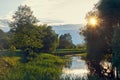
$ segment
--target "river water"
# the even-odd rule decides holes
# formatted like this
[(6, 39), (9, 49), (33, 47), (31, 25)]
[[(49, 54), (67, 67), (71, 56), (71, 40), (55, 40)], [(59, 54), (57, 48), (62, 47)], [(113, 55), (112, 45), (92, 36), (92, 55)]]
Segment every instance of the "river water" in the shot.
[(70, 61), (68, 62), (67, 63), (65, 67), (64, 66), (62, 70), (63, 74), (62, 72), (62, 77), (64, 77), (68, 76), (72, 78), (76, 78), (77, 77), (81, 78), (84, 77), (85, 78), (89, 72), (88, 67), (87, 69), (87, 65), (84, 60), (82, 60), (80, 56), (72, 56), (71, 58), (70, 56)]

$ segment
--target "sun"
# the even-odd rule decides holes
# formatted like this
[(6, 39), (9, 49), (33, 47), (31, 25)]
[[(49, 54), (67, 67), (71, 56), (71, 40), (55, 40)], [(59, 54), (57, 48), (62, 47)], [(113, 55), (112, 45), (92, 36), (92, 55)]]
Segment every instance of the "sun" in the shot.
[(90, 17), (88, 23), (90, 25), (93, 27), (95, 27), (98, 23), (98, 21), (96, 17)]

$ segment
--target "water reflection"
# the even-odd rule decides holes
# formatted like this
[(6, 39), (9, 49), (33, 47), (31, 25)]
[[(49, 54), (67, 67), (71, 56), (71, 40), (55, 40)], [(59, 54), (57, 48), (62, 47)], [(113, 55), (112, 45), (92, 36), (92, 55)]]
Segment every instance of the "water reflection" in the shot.
[(112, 67), (112, 63), (105, 60), (98, 62), (94, 60), (89, 61), (91, 60), (87, 61), (87, 65), (89, 70), (90, 70), (90, 75), (93, 75), (98, 77), (103, 78), (107, 80), (115, 80), (113, 78), (115, 77), (114, 73), (114, 69)]
[(66, 66), (63, 68), (63, 72), (62, 77), (68, 76), (73, 77), (86, 77), (89, 72), (88, 68), (84, 60), (80, 59), (82, 58), (77, 56), (73, 56), (71, 57), (70, 58), (70, 62), (68, 62)]

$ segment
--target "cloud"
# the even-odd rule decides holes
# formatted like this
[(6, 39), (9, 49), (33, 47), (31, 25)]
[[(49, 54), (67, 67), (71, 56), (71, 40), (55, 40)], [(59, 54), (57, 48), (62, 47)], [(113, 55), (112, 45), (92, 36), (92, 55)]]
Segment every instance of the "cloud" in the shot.
[(10, 30), (9, 26), (9, 22), (12, 20), (11, 15), (13, 14), (9, 14), (7, 15), (3, 18), (4, 17), (0, 17), (0, 29), (1, 29), (6, 32), (8, 32)]
[(26, 0), (21, 4), (26, 4), (31, 7), (31, 9), (34, 11), (34, 15), (40, 19), (40, 20), (45, 22), (45, 21), (41, 19), (46, 19), (46, 21), (48, 20), (50, 21), (51, 19), (51, 23), (53, 20), (58, 20), (63, 22), (66, 23), (74, 24), (79, 23), (84, 23), (85, 21), (85, 19), (84, 19), (87, 12), (91, 10), (94, 6), (93, 4), (94, 4), (99, 0)]
[(8, 19), (0, 18), (0, 27), (8, 27), (8, 23), (10, 22)]
[(79, 24), (65, 24), (61, 25), (54, 25), (54, 28), (57, 30), (65, 30), (63, 31), (68, 30), (75, 31), (73, 30), (78, 31), (80, 31), (78, 30), (84, 26), (85, 25)]
[(5, 32), (9, 31), (8, 22), (9, 24), (10, 20), (4, 18), (0, 18), (0, 29), (4, 30)]
[(9, 20), (5, 18), (0, 18), (0, 22), (4, 23), (9, 22)]
[[(25, 4), (31, 7), (31, 8), (34, 13), (33, 14), (42, 22), (40, 23), (51, 24), (78, 24), (85, 23), (85, 19), (84, 19), (87, 12), (91, 10), (92, 9), (94, 5), (92, 4), (94, 4), (99, 0), (23, 0), (23, 2), (21, 2), (18, 0), (18, 2), (14, 3), (15, 6), (17, 3), (18, 7), (21, 3), (23, 5)], [(3, 17), (5, 19), (12, 20), (12, 15), (13, 15), (15, 10), (14, 9), (10, 11), (7, 15)], [(19, 5), (18, 3), (19, 2)]]
[(42, 18), (41, 17), (40, 22), (48, 24), (52, 24), (56, 23), (61, 24), (65, 22), (61, 20), (51, 19)]
[(12, 21), (12, 17), (14, 13), (14, 11), (12, 11), (8, 13), (5, 17), (5, 19), (10, 20), (8, 21)]

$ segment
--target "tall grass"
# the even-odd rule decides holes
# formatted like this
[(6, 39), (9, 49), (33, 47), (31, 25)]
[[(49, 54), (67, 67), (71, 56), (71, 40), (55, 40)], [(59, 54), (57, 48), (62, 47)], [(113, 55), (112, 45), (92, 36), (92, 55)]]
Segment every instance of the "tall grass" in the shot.
[(64, 63), (64, 61), (59, 57), (52, 55), (43, 53), (43, 54), (38, 55), (36, 58), (31, 61), (27, 63), (24, 63), (26, 64), (20, 62), (17, 57), (2, 57), (2, 60), (6, 61), (4, 62), (5, 64), (4, 66), (9, 63), (10, 67), (6, 66), (8, 67), (5, 67), (5, 71), (4, 73), (6, 74), (0, 75), (0, 80), (59, 80), (59, 76), (61, 75), (62, 70), (61, 70)]

